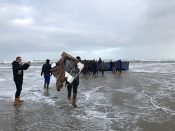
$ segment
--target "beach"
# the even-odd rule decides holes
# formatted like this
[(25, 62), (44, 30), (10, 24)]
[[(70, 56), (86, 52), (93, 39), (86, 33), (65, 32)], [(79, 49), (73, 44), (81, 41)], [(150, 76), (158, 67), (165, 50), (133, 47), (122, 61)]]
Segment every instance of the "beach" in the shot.
[(78, 108), (73, 108), (67, 99), (67, 91), (65, 86), (60, 92), (57, 92), (55, 85), (55, 78), (51, 77), (51, 84), (49, 90), (43, 89), (44, 81), (40, 74), (42, 65), (37, 62), (24, 72), (24, 82), (21, 97), (25, 102), (20, 107), (14, 107), (13, 105), (15, 90), (15, 85), (13, 81), (11, 65), (8, 63), (0, 63), (0, 131), (78, 131), (76, 130), (85, 131), (173, 131), (175, 128), (175, 74), (175, 62), (164, 62), (160, 61), (154, 62), (148, 61), (146, 62), (130, 62), (130, 69), (127, 71), (123, 71), (121, 75), (116, 74), (112, 74), (112, 72), (106, 72), (102, 77), (100, 73), (96, 75), (86, 76), (80, 75), (80, 84), (78, 88), (77, 104)]

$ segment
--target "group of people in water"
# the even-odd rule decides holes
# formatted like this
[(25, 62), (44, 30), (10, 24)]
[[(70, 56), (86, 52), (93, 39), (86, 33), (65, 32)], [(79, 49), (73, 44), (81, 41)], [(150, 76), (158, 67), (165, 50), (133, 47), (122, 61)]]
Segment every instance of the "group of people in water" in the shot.
[[(15, 96), (14, 106), (16, 106), (20, 105), (24, 101), (20, 99), (20, 95), (22, 90), (23, 80), (23, 74), (24, 76), (23, 70), (27, 70), (31, 64), (31, 62), (30, 61), (26, 63), (22, 64), (22, 60), (20, 56), (17, 56), (15, 62), (14, 60), (12, 64), (13, 76), (16, 87), (16, 91)], [(107, 69), (106, 70), (106, 65), (104, 61), (102, 61), (100, 57), (98, 61), (92, 60), (94, 61), (89, 61), (87, 60), (81, 61), (81, 59), (78, 55), (76, 58), (76, 60), (84, 64), (84, 67), (82, 71), (83, 75), (88, 76), (92, 74), (94, 75), (99, 73), (100, 72), (101, 72), (103, 77), (104, 73)], [(67, 96), (68, 100), (72, 103), (72, 106), (76, 108), (77, 107), (76, 103), (77, 95), (77, 91), (79, 84), (79, 75), (77, 75), (74, 79), (72, 83), (70, 83), (67, 81), (65, 82), (66, 84), (68, 94)], [(44, 76), (44, 86), (47, 90), (49, 88), (50, 80), (52, 74), (55, 75), (51, 66), (50, 61), (51, 60), (47, 59), (45, 64), (43, 64), (41, 71), (41, 76)], [(114, 73), (118, 72), (121, 73), (121, 60), (120, 60), (116, 62), (111, 61), (110, 64), (110, 69), (108, 69), (108, 70), (113, 72)], [(69, 73), (73, 71), (75, 74), (79, 72), (77, 65), (75, 66), (71, 65), (70, 62), (67, 61), (64, 68), (65, 68), (65, 72), (66, 71)], [(73, 89), (73, 98), (71, 94), (71, 93)]]
[(99, 74), (100, 71), (103, 77), (105, 71), (113, 71), (111, 72), (115, 74), (116, 73), (122, 74), (121, 73), (122, 69), (121, 65), (122, 67), (121, 62), (122, 64), (121, 60), (119, 60), (115, 62), (114, 63), (111, 59), (111, 63), (110, 61), (109, 66), (111, 67), (107, 67), (107, 64), (99, 58), (99, 60), (98, 61), (94, 60), (85, 60), (81, 62), (84, 64), (84, 68), (83, 68), (82, 72), (84, 76), (90, 76), (91, 74), (96, 75), (94, 74)]

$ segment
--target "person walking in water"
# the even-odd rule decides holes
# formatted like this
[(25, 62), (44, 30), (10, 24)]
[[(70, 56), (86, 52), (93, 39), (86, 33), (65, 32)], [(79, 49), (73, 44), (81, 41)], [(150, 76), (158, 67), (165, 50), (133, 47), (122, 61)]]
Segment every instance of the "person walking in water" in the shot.
[(115, 74), (116, 72), (116, 63), (114, 61), (112, 69), (112, 73)]
[(99, 71), (101, 71), (101, 67), (102, 61), (100, 57), (98, 61)]
[(105, 66), (104, 60), (101, 64), (101, 68), (102, 76), (104, 76)]
[[(75, 108), (77, 108), (76, 102), (77, 98), (77, 92), (79, 84), (79, 75), (76, 74), (78, 74), (80, 70), (79, 69), (77, 66), (77, 65), (72, 69), (72, 73), (71, 74), (77, 75), (72, 83), (71, 84), (68, 82), (66, 82), (68, 95), (68, 99), (71, 103), (72, 101), (72, 106)], [(71, 102), (71, 94), (73, 88), (73, 97)], [(76, 58), (80, 61), (81, 61), (81, 59), (78, 55)]]
[(118, 59), (117, 64), (116, 72), (120, 74), (122, 73), (122, 62), (123, 61), (119, 60)]
[(110, 65), (110, 71), (114, 70), (113, 69), (114, 62), (111, 60)]
[(50, 82), (50, 78), (52, 74), (50, 60), (48, 59), (47, 58), (46, 63), (42, 66), (41, 77), (44, 73), (44, 79), (45, 79), (44, 83), (44, 87), (48, 89), (49, 87)]
[(15, 100), (13, 105), (16, 106), (20, 105), (23, 101), (24, 103), (24, 101), (20, 99), (20, 95), (22, 90), (23, 78), (23, 74), (24, 76), (23, 70), (27, 70), (29, 67), (31, 63), (30, 62), (30, 61), (24, 64), (22, 64), (22, 60), (20, 56), (19, 56), (15, 58), (17, 59), (16, 60), (12, 62), (13, 77), (16, 87)]

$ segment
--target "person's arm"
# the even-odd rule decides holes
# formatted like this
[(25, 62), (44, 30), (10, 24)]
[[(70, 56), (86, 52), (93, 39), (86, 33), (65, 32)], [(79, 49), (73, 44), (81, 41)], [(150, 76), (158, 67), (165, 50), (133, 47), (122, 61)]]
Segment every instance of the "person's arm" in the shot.
[(50, 64), (50, 77), (52, 74), (52, 68)]
[(42, 76), (44, 71), (43, 70), (44, 66), (43, 64), (41, 72), (41, 76)]
[(23, 70), (27, 70), (29, 68), (30, 64), (26, 63), (22, 65), (21, 68)]
[(14, 70), (27, 70), (30, 65), (29, 63), (26, 63), (22, 65), (17, 64), (13, 65)]

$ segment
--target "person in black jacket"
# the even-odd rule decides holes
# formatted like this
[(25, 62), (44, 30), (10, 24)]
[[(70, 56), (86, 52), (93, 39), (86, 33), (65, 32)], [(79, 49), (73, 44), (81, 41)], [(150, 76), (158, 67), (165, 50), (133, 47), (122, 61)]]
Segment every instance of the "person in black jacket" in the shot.
[(30, 62), (30, 61), (24, 64), (22, 64), (22, 60), (21, 57), (16, 57), (16, 61), (13, 61), (12, 65), (13, 73), (13, 77), (16, 87), (15, 99), (14, 106), (17, 106), (21, 104), (21, 102), (25, 102), (22, 100), (20, 100), (20, 95), (22, 90), (23, 78), (23, 74), (24, 76), (23, 70), (27, 70), (29, 67), (31, 63)]
[(111, 59), (110, 66), (110, 71), (114, 70), (113, 69), (114, 63)]
[[(75, 77), (75, 78), (71, 84), (68, 82), (66, 82), (68, 95), (68, 99), (71, 103), (71, 94), (73, 88), (73, 94), (72, 105), (75, 109), (77, 107), (76, 102), (77, 96), (77, 92), (79, 84), (79, 75), (77, 75), (79, 73), (79, 67), (78, 69), (77, 65), (72, 69), (72, 73), (70, 73), (78, 76)], [(81, 61), (81, 59), (78, 55), (76, 58), (80, 61)]]
[(123, 61), (119, 60), (117, 62), (117, 67), (116, 72), (120, 74), (122, 73), (122, 62)]
[(46, 62), (42, 67), (41, 76), (44, 74), (45, 81), (44, 84), (45, 89), (47, 86), (47, 90), (49, 88), (50, 80), (50, 78), (52, 74), (50, 60), (48, 59), (47, 58)]

